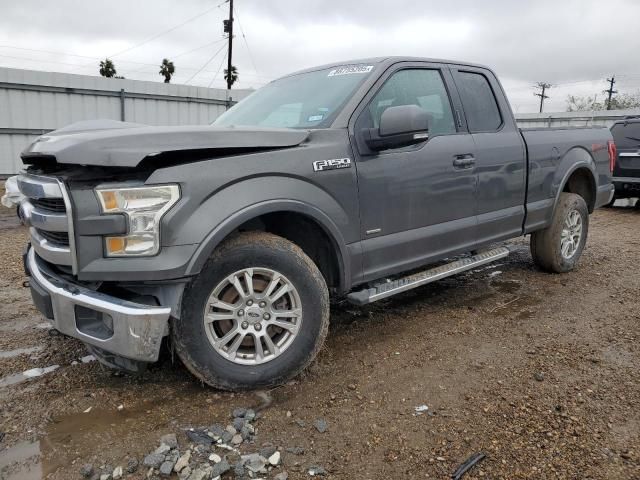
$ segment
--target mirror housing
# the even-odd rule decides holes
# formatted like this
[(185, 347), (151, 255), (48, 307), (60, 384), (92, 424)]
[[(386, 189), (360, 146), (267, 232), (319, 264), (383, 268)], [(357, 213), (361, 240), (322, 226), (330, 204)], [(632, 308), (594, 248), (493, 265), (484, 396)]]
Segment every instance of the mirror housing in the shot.
[(363, 133), (367, 146), (374, 151), (379, 151), (392, 148), (398, 148), (412, 145), (424, 142), (428, 139), (429, 123), (429, 114), (421, 108), (415, 105), (401, 105), (387, 108), (381, 115), (379, 128), (375, 128), (363, 129)]

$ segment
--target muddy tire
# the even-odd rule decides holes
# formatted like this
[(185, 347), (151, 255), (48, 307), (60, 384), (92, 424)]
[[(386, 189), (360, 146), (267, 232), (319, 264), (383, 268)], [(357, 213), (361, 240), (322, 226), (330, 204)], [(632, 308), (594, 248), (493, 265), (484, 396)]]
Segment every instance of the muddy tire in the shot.
[(246, 232), (226, 241), (217, 248), (200, 273), (186, 288), (183, 296), (181, 318), (172, 323), (172, 338), (178, 356), (191, 372), (208, 385), (225, 390), (242, 390), (267, 387), (282, 384), (298, 374), (311, 363), (319, 351), (327, 334), (329, 322), (329, 294), (324, 278), (315, 264), (298, 246), (278, 236), (262, 232)]
[(549, 227), (531, 234), (530, 249), (534, 262), (543, 270), (554, 273), (562, 273), (570, 271), (576, 267), (586, 243), (588, 234), (589, 216), (587, 205), (583, 198), (576, 194), (562, 192)]

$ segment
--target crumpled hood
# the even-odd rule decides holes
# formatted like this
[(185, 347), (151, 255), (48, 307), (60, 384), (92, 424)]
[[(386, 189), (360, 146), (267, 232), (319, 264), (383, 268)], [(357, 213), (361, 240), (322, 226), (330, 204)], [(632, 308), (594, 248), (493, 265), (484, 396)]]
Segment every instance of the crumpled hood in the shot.
[(308, 130), (250, 127), (183, 126), (167, 127), (156, 127), (110, 120), (94, 120), (75, 123), (37, 138), (21, 155), (25, 163), (32, 163), (33, 158), (54, 156), (58, 164), (66, 164), (123, 167), (136, 167), (143, 159), (164, 153), (197, 150), (202, 151), (210, 150), (213, 156), (216, 150), (239, 149), (243, 151), (259, 151), (265, 149), (294, 147), (305, 141), (309, 135)]

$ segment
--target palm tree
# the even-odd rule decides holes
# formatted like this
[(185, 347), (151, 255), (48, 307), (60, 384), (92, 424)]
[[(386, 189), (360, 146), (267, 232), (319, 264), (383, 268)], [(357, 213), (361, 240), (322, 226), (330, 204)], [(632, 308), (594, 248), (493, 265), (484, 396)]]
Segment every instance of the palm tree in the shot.
[(229, 89), (235, 83), (240, 80), (239, 79), (239, 75), (236, 66), (231, 65), (231, 72), (230, 76), (229, 73), (228, 69), (224, 69), (224, 78), (227, 83)]
[(159, 73), (162, 76), (164, 76), (164, 83), (169, 83), (175, 71), (174, 63), (165, 58), (162, 62)]
[(102, 77), (111, 78), (117, 75), (116, 69), (114, 64), (111, 59), (106, 58), (105, 60), (100, 62), (100, 67), (99, 72)]

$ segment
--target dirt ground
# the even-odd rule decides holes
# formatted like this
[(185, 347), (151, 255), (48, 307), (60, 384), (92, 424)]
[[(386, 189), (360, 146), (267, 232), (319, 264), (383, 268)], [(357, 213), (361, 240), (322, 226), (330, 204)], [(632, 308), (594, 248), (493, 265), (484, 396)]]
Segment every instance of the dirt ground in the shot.
[[(286, 470), (290, 479), (308, 478), (307, 467), (318, 464), (327, 470), (326, 479), (449, 478), (461, 462), (477, 451), (488, 455), (463, 479), (640, 479), (640, 210), (626, 207), (598, 211), (591, 218), (589, 243), (577, 271), (564, 275), (548, 275), (533, 267), (525, 238), (509, 243), (516, 251), (500, 263), (430, 285), (362, 309), (347, 305), (333, 306), (330, 336), (316, 363), (296, 381), (268, 392), (274, 401), (256, 424), (258, 446), (270, 443), (281, 448), (302, 447), (305, 454), (283, 453), (283, 465), (270, 475)], [(140, 376), (117, 375), (95, 362), (81, 363), (86, 351), (78, 341), (51, 333), (32, 304), (19, 257), (28, 235), (5, 208), (0, 215), (0, 291), (0, 462), (0, 479), (79, 479), (82, 464), (118, 466), (153, 451), (163, 433), (177, 433), (181, 444), (187, 442), (183, 429), (229, 421), (231, 409), (261, 403), (255, 395), (218, 392), (199, 384), (180, 364), (169, 357)], [(14, 375), (32, 368), (59, 365), (56, 371), (22, 382)], [(317, 418), (325, 418), (329, 430), (320, 434), (312, 425)], [(428, 405), (428, 412), (415, 416), (415, 406)], [(146, 478), (142, 469), (124, 478)]]

